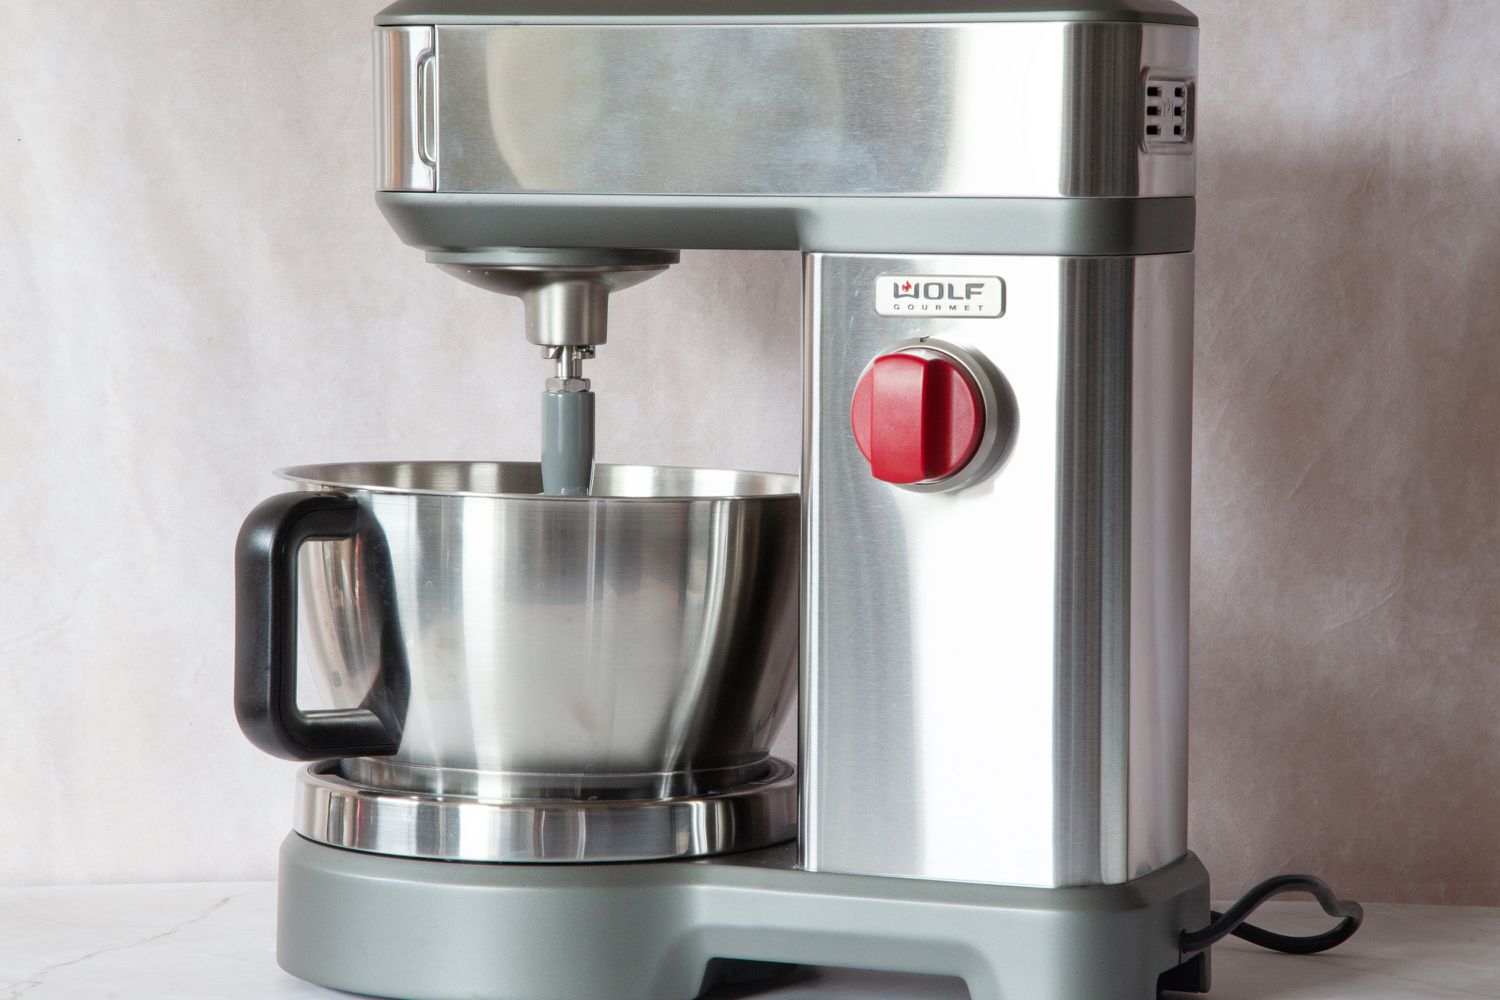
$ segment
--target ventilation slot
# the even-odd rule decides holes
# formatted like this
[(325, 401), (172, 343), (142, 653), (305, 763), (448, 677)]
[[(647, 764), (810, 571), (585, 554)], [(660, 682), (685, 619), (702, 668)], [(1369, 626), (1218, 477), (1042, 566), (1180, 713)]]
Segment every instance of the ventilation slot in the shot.
[(1190, 80), (1148, 76), (1144, 85), (1143, 145), (1147, 152), (1185, 151), (1192, 141), (1191, 107), (1192, 103), (1192, 85)]

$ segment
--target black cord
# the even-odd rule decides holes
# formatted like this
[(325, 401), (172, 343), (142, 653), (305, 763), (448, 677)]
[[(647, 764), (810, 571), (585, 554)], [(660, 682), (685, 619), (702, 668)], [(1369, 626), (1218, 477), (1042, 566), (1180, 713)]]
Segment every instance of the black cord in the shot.
[[(1225, 913), (1211, 912), (1212, 922), (1203, 930), (1183, 933), (1180, 944), (1184, 955), (1192, 955), (1206, 950), (1231, 934), (1261, 947), (1289, 954), (1308, 955), (1326, 951), (1347, 941), (1360, 928), (1363, 918), (1363, 908), (1356, 902), (1339, 900), (1327, 883), (1313, 876), (1286, 874), (1267, 879), (1249, 891)], [(1334, 928), (1321, 934), (1309, 936), (1292, 936), (1275, 933), (1245, 922), (1249, 915), (1271, 897), (1292, 892), (1307, 893), (1314, 896), (1327, 915), (1342, 918)]]

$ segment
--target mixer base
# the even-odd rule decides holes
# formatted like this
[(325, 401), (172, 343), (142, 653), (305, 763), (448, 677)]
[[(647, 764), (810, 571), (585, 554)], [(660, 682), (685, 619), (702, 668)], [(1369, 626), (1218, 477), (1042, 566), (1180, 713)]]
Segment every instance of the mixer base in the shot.
[(281, 848), (277, 959), (289, 973), (316, 983), (357, 993), (414, 1000), (690, 1000), (703, 992), (707, 970), (725, 968), (718, 960), (817, 965), (960, 977), (976, 1000), (1155, 1000), (1160, 989), (1207, 992), (1207, 955), (1184, 964), (1177, 945), (1180, 933), (1209, 922), (1207, 871), (1192, 854), (1158, 872), (1123, 885), (1045, 889), (797, 871), (794, 845), (699, 861), (589, 865), (496, 865), (395, 858), (333, 848), (291, 834)]

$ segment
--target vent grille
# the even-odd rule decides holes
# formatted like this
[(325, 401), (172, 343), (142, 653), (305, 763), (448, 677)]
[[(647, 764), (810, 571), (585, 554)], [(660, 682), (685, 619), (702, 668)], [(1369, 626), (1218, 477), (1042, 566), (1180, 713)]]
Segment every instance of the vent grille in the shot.
[(1143, 146), (1147, 152), (1183, 151), (1193, 142), (1193, 83), (1188, 78), (1147, 74), (1144, 83), (1143, 117), (1142, 122)]

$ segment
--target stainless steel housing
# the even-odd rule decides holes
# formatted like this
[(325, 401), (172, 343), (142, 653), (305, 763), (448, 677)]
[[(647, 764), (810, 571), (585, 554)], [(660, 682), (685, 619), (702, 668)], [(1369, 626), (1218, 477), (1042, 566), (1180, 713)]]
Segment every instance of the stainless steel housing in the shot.
[[(514, 2), (397, 4), (380, 15), (379, 51), (430, 53), (431, 82), (398, 59), (382, 58), (377, 145), (381, 208), (406, 242), (434, 251), (508, 247), (748, 247), (861, 252), (1112, 253), (1190, 250), (1195, 169), (1192, 90), (1198, 39), (1192, 16), (1173, 4), (1144, 2), (1087, 5), (836, 3), (793, 4), (556, 4)], [(1182, 142), (1148, 141), (1147, 89), (1162, 78), (1184, 86)], [(428, 163), (408, 136), (429, 134), (413, 123), (429, 123), (436, 152)]]
[[(810, 318), (804, 483), (806, 558), (802, 751), (804, 864), (816, 870), (1047, 886), (1125, 882), (1171, 863), (1186, 853), (1186, 658), (1193, 259), (1191, 254), (1127, 258), (809, 256), (806, 274)], [(967, 488), (919, 495), (875, 480), (852, 439), (848, 404), (868, 359), (918, 337), (954, 345), (986, 367), (1015, 399), (1011, 447), (998, 471)], [(1006, 312), (999, 318), (886, 317), (874, 311), (875, 282), (884, 274), (993, 275), (1006, 282)]]
[[(378, 30), (431, 29), (437, 54), (436, 171), (426, 189), (382, 190), (376, 199), (403, 240), (431, 251), (485, 251), (498, 247), (786, 248), (807, 251), (802, 700), (803, 864), (824, 871), (1056, 887), (1129, 881), (1181, 858), (1185, 848), (1187, 535), (1197, 40), (1192, 14), (1159, 0), (1035, 3), (1024, 0), (763, 0), (631, 0), (405, 0), (381, 15)], [(848, 409), (856, 378), (877, 353), (921, 337), (947, 343), (976, 359), (1015, 401), (1009, 453), (993, 472), (957, 490), (917, 493), (873, 480), (851, 437)], [(888, 317), (873, 308), (874, 282), (884, 272), (1002, 278), (1007, 311), (999, 318)], [(1150, 132), (1152, 109), (1181, 119), (1181, 132)]]
[[(354, 463), (294, 468), (280, 473), (304, 490), (336, 490), (358, 500), (359, 529), (352, 540), (306, 544), (301, 553), (301, 619), (311, 647), (301, 672), (314, 680), (320, 709), (360, 706), (373, 689), (394, 706), (402, 730), (393, 757), (343, 762), (351, 779), (376, 777), (407, 793), (563, 800), (658, 798), (718, 792), (736, 780), (761, 780), (771, 765), (767, 747), (789, 708), (797, 658), (798, 501), (795, 477), (695, 469), (600, 465), (592, 497), (543, 497), (534, 463)], [(396, 617), (397, 649), (385, 642), (388, 614)]]
[[(1196, 31), (1184, 25), (1097, 22), (843, 23), (751, 23), (686, 18), (676, 23), (457, 23), (377, 29), (377, 36), (432, 32), (438, 90), (409, 88), (410, 102), (386, 106), (385, 135), (403, 135), (412, 119), (436, 122), (436, 169), (426, 189), (442, 192), (759, 195), (942, 195), (964, 197), (1143, 197), (1192, 195), (1193, 157), (1148, 153), (1141, 133), (1142, 67), (1178, 71), (1194, 64)], [(426, 174), (399, 177), (401, 142), (379, 143), (388, 190), (420, 190)]]
[[(1093, 103), (1102, 92), (1130, 100), (1136, 89), (1111, 86), (1139, 76), (1144, 47), (1176, 67), (1186, 59), (1191, 30), (1177, 26), (1030, 24), (749, 26), (745, 25), (436, 27), (439, 80), (449, 98), (438, 111), (437, 190), (716, 194), (938, 194), (969, 197), (1147, 196), (1192, 194), (1191, 165), (1181, 157), (1148, 155), (1136, 134), (1136, 114), (1119, 114)], [(1100, 125), (1091, 128), (1072, 113), (1084, 105)], [(616, 129), (634, 136), (629, 146), (607, 140)], [(1001, 100), (1000, 95), (1023, 93), (1026, 100)]]

